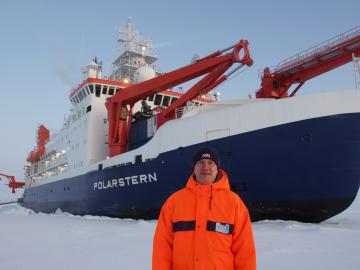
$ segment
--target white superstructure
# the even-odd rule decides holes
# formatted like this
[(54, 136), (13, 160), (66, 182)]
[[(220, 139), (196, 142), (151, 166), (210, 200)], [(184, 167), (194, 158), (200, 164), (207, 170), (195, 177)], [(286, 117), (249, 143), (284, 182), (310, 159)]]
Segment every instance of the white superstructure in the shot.
[[(75, 175), (81, 172), (89, 170), (90, 166), (104, 160), (108, 159), (108, 118), (105, 104), (107, 99), (132, 84), (153, 78), (160, 73), (153, 64), (158, 58), (151, 54), (151, 41), (142, 37), (133, 27), (130, 17), (126, 28), (120, 28), (118, 42), (123, 45), (124, 51), (114, 62), (114, 70), (108, 78), (102, 76), (102, 67), (96, 56), (82, 71), (84, 76), (83, 82), (71, 90), (69, 97), (71, 105), (70, 112), (65, 118), (62, 128), (58, 131), (50, 135), (44, 147), (46, 151), (27, 167), (25, 177), (27, 181), (27, 186), (40, 184), (62, 178), (64, 174)], [(166, 108), (180, 97), (182, 93), (167, 90), (151, 96), (145, 100), (149, 110), (153, 110), (157, 107)], [(188, 105), (200, 106), (212, 101), (206, 98), (198, 98)], [(143, 110), (142, 102), (140, 101), (135, 104), (133, 112), (141, 114)], [(156, 122), (149, 132), (153, 135), (156, 131)]]

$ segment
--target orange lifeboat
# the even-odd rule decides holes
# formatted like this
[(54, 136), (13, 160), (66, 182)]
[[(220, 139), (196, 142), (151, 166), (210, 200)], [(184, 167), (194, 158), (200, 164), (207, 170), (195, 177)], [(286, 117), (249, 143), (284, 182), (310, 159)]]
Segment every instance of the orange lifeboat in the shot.
[(27, 161), (31, 163), (35, 163), (35, 162), (39, 161), (40, 157), (45, 154), (45, 145), (46, 143), (49, 139), (50, 132), (49, 131), (44, 125), (40, 125), (37, 131), (37, 145), (36, 149), (35, 149), (28, 154)]

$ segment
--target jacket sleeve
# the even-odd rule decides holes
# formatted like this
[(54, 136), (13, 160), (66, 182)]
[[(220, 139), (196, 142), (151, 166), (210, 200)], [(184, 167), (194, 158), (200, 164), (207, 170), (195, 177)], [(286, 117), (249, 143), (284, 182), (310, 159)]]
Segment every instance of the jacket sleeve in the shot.
[(155, 232), (153, 244), (152, 266), (152, 270), (172, 270), (173, 246), (173, 233), (171, 217), (172, 207), (169, 199), (162, 207), (158, 221)]
[(233, 234), (232, 251), (234, 255), (234, 265), (236, 270), (256, 270), (256, 255), (254, 239), (251, 223), (248, 211), (247, 209), (240, 199), (239, 197), (238, 200), (237, 207), (235, 215), (235, 221)]

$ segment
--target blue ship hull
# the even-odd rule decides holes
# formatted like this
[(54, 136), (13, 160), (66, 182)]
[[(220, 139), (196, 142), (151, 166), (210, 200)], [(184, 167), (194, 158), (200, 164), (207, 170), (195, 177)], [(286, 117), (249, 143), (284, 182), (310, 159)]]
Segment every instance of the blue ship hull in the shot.
[(228, 173), (232, 190), (240, 196), (249, 209), (252, 220), (272, 219), (295, 220), (303, 222), (321, 222), (343, 211), (352, 203), (359, 189), (360, 177), (360, 113), (345, 114), (309, 119), (267, 128), (185, 147), (163, 153), (151, 161), (94, 171), (74, 177), (26, 189), (23, 200), (23, 206), (42, 212), (52, 212), (59, 208), (67, 212), (83, 215), (87, 214), (117, 217), (140, 218), (151, 219), (157, 217), (162, 204), (174, 192), (183, 187), (192, 171), (191, 156), (198, 148), (206, 145), (217, 149), (221, 156), (221, 167)]

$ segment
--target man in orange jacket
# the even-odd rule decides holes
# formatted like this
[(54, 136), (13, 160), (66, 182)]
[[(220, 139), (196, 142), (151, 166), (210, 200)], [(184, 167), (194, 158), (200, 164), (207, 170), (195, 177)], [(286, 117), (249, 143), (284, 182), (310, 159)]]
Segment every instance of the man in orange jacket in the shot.
[(215, 150), (208, 148), (202, 148), (193, 156), (194, 172), (188, 181), (186, 187), (172, 194), (162, 207), (155, 233), (153, 247), (152, 270), (210, 270), (214, 269), (227, 270), (256, 270), (256, 255), (252, 228), (248, 212), (240, 197), (231, 191), (226, 173), (218, 168), (219, 164), (219, 157)]

